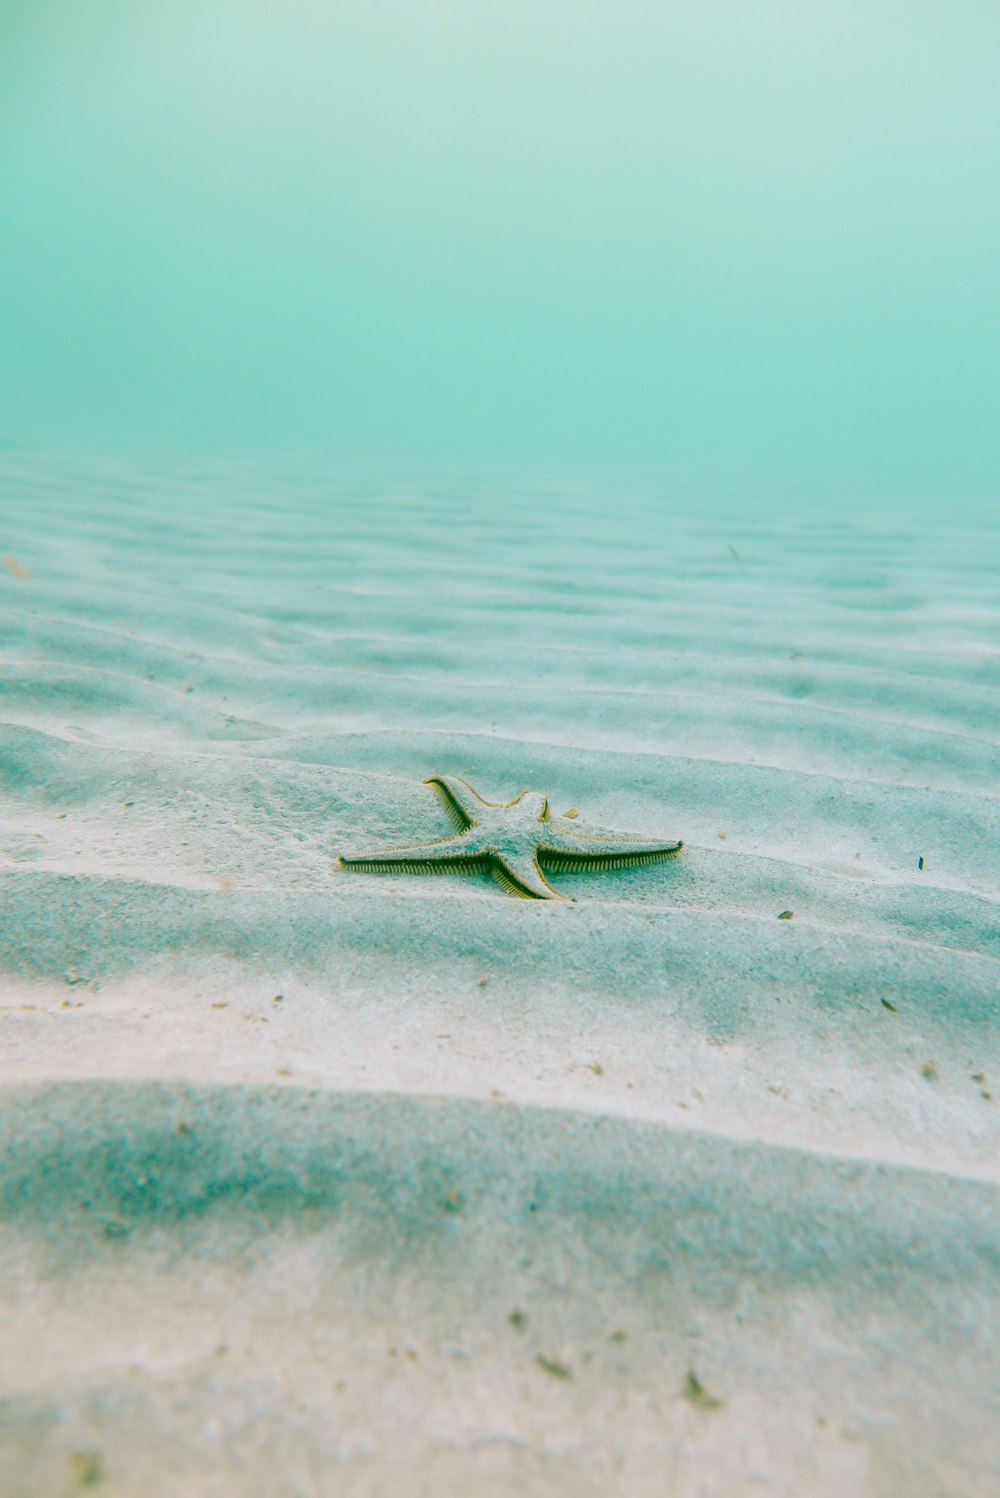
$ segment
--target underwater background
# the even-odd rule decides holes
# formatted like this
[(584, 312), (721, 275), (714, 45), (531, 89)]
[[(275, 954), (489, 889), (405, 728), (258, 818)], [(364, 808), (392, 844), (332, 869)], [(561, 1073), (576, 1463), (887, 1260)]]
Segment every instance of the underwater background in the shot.
[(1000, 458), (1000, 103), (1000, 13), (990, 0), (720, 0), (596, 0), (482, 0), (211, 0), (2, 1), (0, 25), (0, 412), (14, 437), (32, 423), (62, 439), (319, 453), (327, 460), (523, 465), (626, 465), (767, 490), (836, 484), (841, 505), (856, 496), (996, 497)]
[[(691, 1498), (996, 1498), (1000, 1461), (1000, 14), (994, 2), (359, 0), (0, 0), (0, 1498)], [(555, 899), (516, 899), (487, 875), (343, 867), (351, 851), (437, 842), (455, 830), (428, 776), (459, 775), (495, 803), (539, 791), (572, 828), (684, 844), (675, 857), (636, 867), (550, 870)]]

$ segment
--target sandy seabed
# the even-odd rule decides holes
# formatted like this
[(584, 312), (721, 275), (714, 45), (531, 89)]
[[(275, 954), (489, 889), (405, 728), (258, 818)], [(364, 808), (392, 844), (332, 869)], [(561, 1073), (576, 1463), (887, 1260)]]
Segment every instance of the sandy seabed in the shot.
[[(0, 1496), (492, 1498), (516, 1494), (685, 1498), (993, 1497), (1000, 1489), (1000, 560), (995, 529), (974, 517), (755, 505), (752, 514), (643, 487), (342, 483), (219, 466), (136, 465), (7, 447), (0, 455), (0, 1104)], [(430, 774), (459, 773), (493, 800), (533, 787), (587, 823), (685, 842), (671, 863), (553, 879), (571, 902), (516, 901), (483, 876), (374, 876), (336, 868), (339, 851), (447, 833)]]

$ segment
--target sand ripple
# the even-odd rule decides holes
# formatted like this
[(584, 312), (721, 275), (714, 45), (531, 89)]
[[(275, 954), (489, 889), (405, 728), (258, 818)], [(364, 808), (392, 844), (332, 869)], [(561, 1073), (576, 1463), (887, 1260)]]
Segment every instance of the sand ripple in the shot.
[[(141, 469), (7, 449), (0, 458), (0, 654), (0, 1108), (8, 1396), (0, 1412), (0, 1487), (13, 1498), (103, 1483), (109, 1492), (312, 1493), (315, 1471), (339, 1470), (350, 1493), (415, 1493), (386, 1474), (422, 1471), (429, 1493), (700, 1493), (705, 1472), (728, 1494), (989, 1494), (1000, 1481), (994, 1419), (1000, 1100), (1000, 557), (986, 521), (758, 507), (753, 515), (652, 493), (330, 482), (217, 467)], [(514, 902), (483, 878), (378, 878), (335, 870), (343, 848), (442, 835), (441, 806), (422, 778), (452, 770), (498, 798), (532, 785), (597, 824), (685, 839), (672, 864), (560, 880), (575, 905)]]
[(367, 1494), (512, 1493), (694, 1492), (708, 1470), (732, 1493), (752, 1492), (763, 1469), (777, 1491), (936, 1493), (934, 1465), (948, 1449), (951, 1491), (989, 1494), (1000, 1466), (995, 1410), (996, 1268), (1000, 1252), (997, 1189), (912, 1171), (827, 1159), (578, 1115), (463, 1103), (265, 1090), (97, 1084), (10, 1092), (0, 1114), (5, 1349), (0, 1354), (6, 1396), (0, 1414), (0, 1480), (9, 1495), (74, 1492), (86, 1470), (115, 1490), (277, 1493), (313, 1492), (319, 1471), (340, 1490)]

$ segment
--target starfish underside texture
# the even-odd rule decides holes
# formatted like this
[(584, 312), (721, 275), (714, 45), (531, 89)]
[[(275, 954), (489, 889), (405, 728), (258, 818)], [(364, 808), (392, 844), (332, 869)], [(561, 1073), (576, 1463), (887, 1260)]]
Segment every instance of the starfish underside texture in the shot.
[(458, 776), (442, 775), (425, 781), (440, 793), (458, 831), (450, 837), (426, 844), (345, 854), (337, 860), (341, 866), (373, 872), (434, 872), (488, 870), (509, 893), (522, 898), (564, 899), (547, 881), (540, 866), (569, 872), (622, 867), (657, 861), (680, 851), (682, 842), (650, 841), (624, 834), (577, 829), (568, 816), (553, 815), (545, 795), (527, 790), (505, 804), (486, 801)]

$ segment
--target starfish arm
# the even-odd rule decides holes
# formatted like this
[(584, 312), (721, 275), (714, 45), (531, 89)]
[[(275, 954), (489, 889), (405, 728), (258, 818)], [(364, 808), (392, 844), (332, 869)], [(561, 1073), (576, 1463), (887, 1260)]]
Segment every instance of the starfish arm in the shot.
[(554, 899), (565, 899), (547, 881), (542, 874), (535, 856), (530, 854), (513, 856), (493, 854), (493, 876), (510, 893), (523, 898)]
[(482, 861), (483, 855), (472, 839), (463, 833), (450, 838), (425, 844), (367, 850), (340, 855), (337, 861), (340, 866), (371, 870), (419, 869), (434, 865), (467, 865)]
[(483, 806), (492, 807), (498, 804), (484, 801), (461, 777), (447, 775), (429, 777), (424, 783), (434, 787), (441, 795), (453, 817), (464, 827), (472, 824), (479, 820)]
[(623, 835), (597, 835), (572, 832), (556, 827), (547, 827), (539, 849), (540, 855), (548, 864), (568, 869), (576, 867), (582, 869), (606, 867), (620, 867), (656, 861), (679, 852), (683, 845), (681, 841), (671, 842), (657, 841)]

